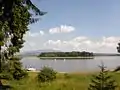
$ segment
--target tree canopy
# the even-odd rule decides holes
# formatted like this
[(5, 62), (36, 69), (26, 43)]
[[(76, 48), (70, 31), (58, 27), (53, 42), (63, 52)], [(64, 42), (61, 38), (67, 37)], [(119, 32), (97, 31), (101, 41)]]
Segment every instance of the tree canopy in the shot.
[[(41, 16), (45, 14), (47, 12), (43, 12), (34, 5), (31, 1), (32, 0), (0, 0), (0, 72), (1, 74), (4, 70), (3, 66), (9, 66), (11, 62), (15, 62), (13, 64), (17, 63), (14, 59), (18, 60), (18, 58), (14, 58), (17, 51), (18, 53), (23, 46), (24, 41), (23, 37), (26, 32), (26, 31), (30, 30), (28, 29), (28, 25), (34, 23), (39, 20), (39, 18), (35, 18), (35, 16)], [(21, 63), (15, 64), (21, 67), (19, 68), (23, 67), (19, 64)], [(18, 70), (16, 66), (15, 68), (15, 65), (11, 65), (17, 70)], [(9, 71), (8, 69), (7, 71)]]
[(107, 71), (105, 66), (104, 65), (103, 63), (100, 67), (99, 65), (100, 69), (100, 71), (98, 75), (93, 75), (93, 77), (90, 84), (89, 85), (88, 90), (116, 90), (117, 86), (117, 82), (113, 79), (112, 75), (110, 75), (109, 71)]
[(39, 55), (39, 57), (87, 57), (94, 56), (92, 52), (84, 52), (86, 51), (81, 52), (77, 52), (73, 51), (74, 52), (44, 52)]
[(120, 43), (118, 43), (117, 50), (119, 54), (120, 52)]

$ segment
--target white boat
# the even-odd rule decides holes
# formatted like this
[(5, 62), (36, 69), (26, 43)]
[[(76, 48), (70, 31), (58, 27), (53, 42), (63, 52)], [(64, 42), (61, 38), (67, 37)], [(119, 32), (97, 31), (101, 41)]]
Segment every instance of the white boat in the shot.
[(27, 68), (28, 71), (36, 71), (36, 69), (34, 68)]

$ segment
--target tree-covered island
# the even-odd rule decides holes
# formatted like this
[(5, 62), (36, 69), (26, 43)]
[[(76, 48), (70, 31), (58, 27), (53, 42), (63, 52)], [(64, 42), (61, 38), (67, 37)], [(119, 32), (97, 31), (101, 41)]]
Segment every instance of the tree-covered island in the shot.
[(45, 52), (41, 53), (38, 57), (40, 57), (42, 59), (93, 59), (94, 57), (93, 53), (91, 52), (87, 52), (83, 51), (81, 52), (75, 51), (71, 51), (73, 52)]

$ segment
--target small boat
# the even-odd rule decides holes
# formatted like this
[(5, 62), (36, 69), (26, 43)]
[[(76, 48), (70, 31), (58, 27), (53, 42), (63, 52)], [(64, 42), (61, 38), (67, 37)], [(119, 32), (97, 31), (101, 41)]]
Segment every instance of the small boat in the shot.
[(34, 68), (27, 68), (28, 71), (36, 71), (36, 69)]

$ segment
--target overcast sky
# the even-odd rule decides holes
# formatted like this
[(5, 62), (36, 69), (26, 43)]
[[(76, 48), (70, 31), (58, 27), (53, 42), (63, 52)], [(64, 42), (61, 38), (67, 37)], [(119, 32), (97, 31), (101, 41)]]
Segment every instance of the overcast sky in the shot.
[(40, 21), (35, 24), (33, 24), (29, 26), (30, 30), (31, 31), (27, 32), (24, 38), (27, 41), (24, 43), (24, 47), (20, 51), (25, 51), (49, 49), (55, 49), (65, 51), (77, 50), (80, 51), (86, 50), (87, 51), (96, 52), (113, 53), (117, 53), (116, 48), (118, 41), (119, 43), (120, 37), (120, 0), (32, 0), (34, 4), (38, 6), (41, 10), (48, 12), (45, 16), (42, 16)]

